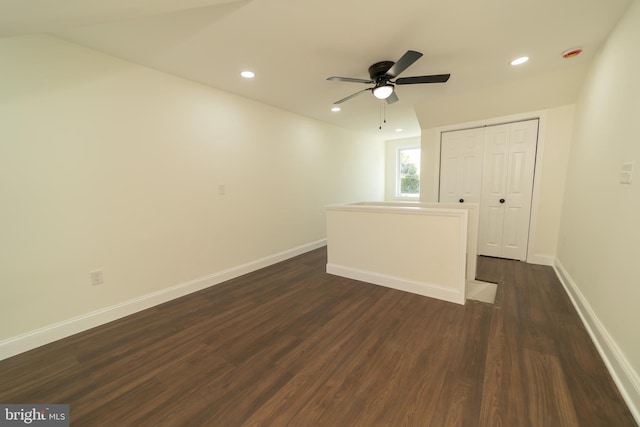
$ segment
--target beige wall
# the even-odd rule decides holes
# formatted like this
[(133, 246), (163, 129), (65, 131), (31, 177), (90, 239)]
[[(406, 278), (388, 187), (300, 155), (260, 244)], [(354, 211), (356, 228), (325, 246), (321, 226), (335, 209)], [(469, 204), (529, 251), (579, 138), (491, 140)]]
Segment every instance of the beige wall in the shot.
[[(592, 311), (634, 371), (636, 387), (640, 387), (638, 376), (640, 369), (640, 336), (637, 329), (640, 324), (640, 281), (637, 268), (640, 257), (640, 137), (640, 51), (637, 44), (640, 39), (640, 2), (636, 1), (614, 31), (591, 68), (576, 106), (575, 128), (568, 170), (558, 248), (558, 259), (581, 293)], [(619, 172), (623, 163), (635, 161), (634, 182), (630, 185), (619, 183)], [(640, 388), (636, 388), (637, 408), (640, 409)]]
[[(141, 296), (324, 238), (325, 234), (324, 205), (384, 198), (384, 141), (378, 141), (130, 63), (46, 36), (31, 36), (0, 40), (0, 219), (0, 340)], [(90, 286), (89, 271), (102, 268), (106, 284)], [(226, 185), (226, 195), (218, 195), (219, 184)]]
[(529, 113), (498, 117), (436, 128), (424, 129), (422, 133), (422, 163), (421, 186), (421, 202), (437, 202), (439, 181), (440, 131), (488, 125), (537, 117), (541, 117), (540, 128), (539, 145), (541, 164), (537, 165), (534, 187), (536, 190), (532, 207), (532, 223), (529, 261), (544, 264), (552, 264), (555, 257), (561, 211), (561, 202), (564, 191), (564, 183), (570, 147), (573, 123), (574, 105), (566, 105)]
[(469, 231), (469, 210), (460, 208), (415, 206), (408, 207), (391, 203), (359, 203), (327, 207), (328, 249), (327, 271), (333, 274), (461, 304), (465, 302), (465, 289), (467, 245), (469, 233), (477, 236), (475, 220)]
[(543, 145), (539, 145), (539, 149), (543, 149), (540, 176), (536, 177), (535, 183), (538, 187), (538, 199), (534, 199), (532, 210), (535, 214), (535, 221), (532, 225), (530, 237), (531, 241), (531, 252), (534, 257), (546, 257), (553, 261), (557, 253), (558, 232), (560, 224), (562, 200), (565, 188), (566, 169), (570, 154), (570, 147), (572, 138), (575, 109), (575, 105), (568, 105), (545, 110), (545, 127), (540, 129), (539, 141), (543, 141)]

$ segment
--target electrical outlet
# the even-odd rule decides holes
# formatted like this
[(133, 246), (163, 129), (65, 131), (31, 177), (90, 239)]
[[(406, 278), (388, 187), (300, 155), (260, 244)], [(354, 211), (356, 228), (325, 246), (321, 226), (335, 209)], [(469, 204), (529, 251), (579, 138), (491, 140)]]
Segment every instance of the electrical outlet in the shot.
[(103, 271), (101, 270), (94, 270), (96, 271), (91, 271), (90, 274), (91, 285), (99, 285), (104, 283), (103, 275)]

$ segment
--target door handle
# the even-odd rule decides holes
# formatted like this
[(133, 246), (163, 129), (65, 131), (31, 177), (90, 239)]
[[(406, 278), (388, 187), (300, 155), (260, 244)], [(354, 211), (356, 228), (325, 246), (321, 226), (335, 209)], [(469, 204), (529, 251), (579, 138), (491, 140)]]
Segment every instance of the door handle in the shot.
[(460, 200), (459, 198), (459, 203), (464, 203), (464, 199), (462, 197)]
[(502, 204), (505, 203), (505, 199), (503, 198), (502, 198), (498, 201)]

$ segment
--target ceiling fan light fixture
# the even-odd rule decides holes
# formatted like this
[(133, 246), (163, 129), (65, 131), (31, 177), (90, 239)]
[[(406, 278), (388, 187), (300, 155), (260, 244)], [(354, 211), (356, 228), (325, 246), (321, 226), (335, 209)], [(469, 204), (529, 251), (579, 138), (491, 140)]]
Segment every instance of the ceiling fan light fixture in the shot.
[(385, 84), (383, 85), (377, 86), (373, 89), (373, 93), (376, 98), (383, 100), (387, 98), (392, 94), (394, 89), (393, 85), (389, 84)]

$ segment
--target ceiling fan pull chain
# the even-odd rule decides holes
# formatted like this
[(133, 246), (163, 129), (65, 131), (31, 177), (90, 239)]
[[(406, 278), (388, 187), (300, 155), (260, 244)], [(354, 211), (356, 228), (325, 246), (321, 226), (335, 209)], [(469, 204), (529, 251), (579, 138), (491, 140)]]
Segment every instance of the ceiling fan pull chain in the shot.
[(386, 103), (383, 101), (381, 101), (380, 107), (379, 126), (379, 130), (382, 130), (383, 126), (383, 124), (386, 124)]

